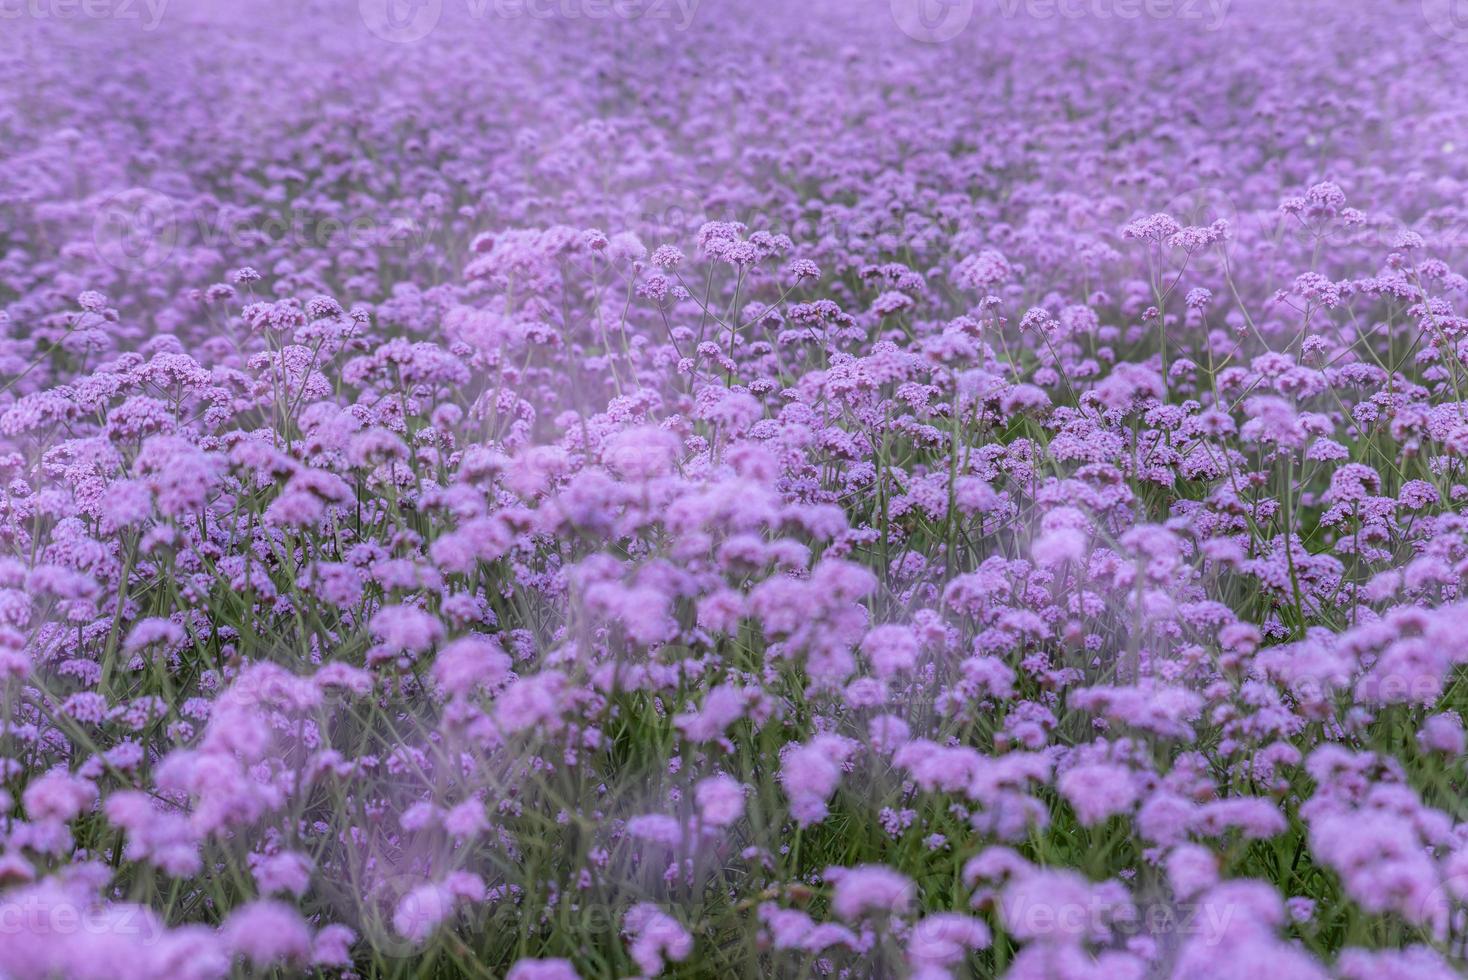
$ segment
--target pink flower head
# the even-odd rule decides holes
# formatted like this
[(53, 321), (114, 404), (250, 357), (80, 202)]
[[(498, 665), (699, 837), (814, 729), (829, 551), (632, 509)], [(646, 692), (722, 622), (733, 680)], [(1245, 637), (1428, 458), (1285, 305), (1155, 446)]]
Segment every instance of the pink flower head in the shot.
[(694, 798), (699, 811), (699, 819), (706, 825), (713, 827), (729, 827), (743, 815), (745, 804), (745, 786), (726, 774), (704, 778), (695, 787)]
[(868, 865), (852, 868), (829, 868), (824, 876), (835, 885), (831, 906), (837, 916), (852, 922), (868, 914), (904, 915), (915, 899), (915, 889), (912, 881), (906, 876), (883, 865)]
[(299, 966), (309, 962), (312, 954), (312, 936), (305, 922), (293, 908), (280, 901), (264, 899), (242, 905), (230, 913), (222, 928), (225, 943), (232, 952), (243, 957), (257, 968), (294, 964)]

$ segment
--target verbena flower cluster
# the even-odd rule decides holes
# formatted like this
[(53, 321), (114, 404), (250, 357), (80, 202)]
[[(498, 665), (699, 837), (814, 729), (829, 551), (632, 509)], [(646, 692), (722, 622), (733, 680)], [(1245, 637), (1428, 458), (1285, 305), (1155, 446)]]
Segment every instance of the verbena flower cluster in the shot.
[(706, 3), (686, 23), (569, 9), (525, 17), (449, 3), (424, 37), (381, 37), (351, 3), (183, 5), (146, 33), (120, 20), (13, 19), (0, 45), (0, 978), (583, 977), (1433, 978), (1457, 976), (1468, 940), (1468, 807), (1464, 807), (1468, 540), (1468, 55), (1407, 4), (1234, 1), (1222, 23), (977, 7), (963, 32), (939, 44), (909, 38), (884, 2)]

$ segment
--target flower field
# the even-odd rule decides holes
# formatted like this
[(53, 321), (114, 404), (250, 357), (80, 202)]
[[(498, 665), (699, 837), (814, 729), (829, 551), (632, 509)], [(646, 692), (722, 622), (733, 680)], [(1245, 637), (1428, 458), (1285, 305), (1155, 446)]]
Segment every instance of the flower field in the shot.
[(1468, 969), (1468, 515), (1468, 15), (1451, 0), (306, 0), (19, 0), (0, 14), (0, 692), (0, 980), (211, 978), (942, 978), (1256, 980), (1450, 978)]

